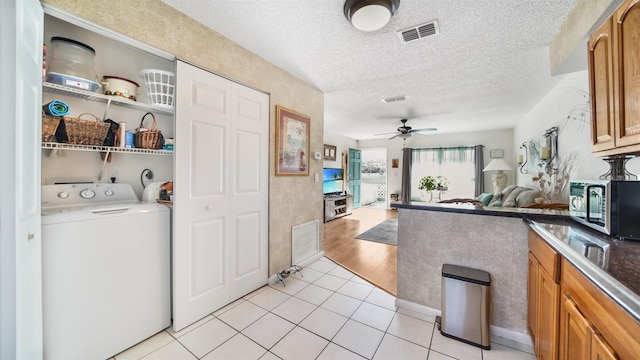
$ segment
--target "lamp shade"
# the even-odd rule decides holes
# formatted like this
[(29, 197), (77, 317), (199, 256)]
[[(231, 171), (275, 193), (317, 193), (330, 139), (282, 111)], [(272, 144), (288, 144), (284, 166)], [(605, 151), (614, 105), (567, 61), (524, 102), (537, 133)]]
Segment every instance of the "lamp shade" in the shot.
[(498, 158), (491, 160), (491, 162), (482, 170), (485, 171), (505, 171), (512, 170), (512, 168), (503, 160), (499, 158)]
[(393, 15), (394, 15), (399, 5), (399, 0), (347, 0), (344, 5), (344, 14), (354, 27), (362, 31), (369, 32), (378, 30), (385, 26)]

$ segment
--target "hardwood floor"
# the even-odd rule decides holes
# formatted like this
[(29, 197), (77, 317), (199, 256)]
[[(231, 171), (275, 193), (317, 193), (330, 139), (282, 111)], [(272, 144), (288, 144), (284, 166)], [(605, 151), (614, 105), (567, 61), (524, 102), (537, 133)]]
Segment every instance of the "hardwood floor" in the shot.
[(397, 218), (397, 211), (365, 208), (359, 208), (354, 210), (352, 214), (329, 222), (324, 224), (324, 246), (325, 256), (389, 293), (395, 296), (397, 295), (397, 280), (396, 276), (397, 250), (396, 246), (358, 239), (354, 237), (389, 218)]

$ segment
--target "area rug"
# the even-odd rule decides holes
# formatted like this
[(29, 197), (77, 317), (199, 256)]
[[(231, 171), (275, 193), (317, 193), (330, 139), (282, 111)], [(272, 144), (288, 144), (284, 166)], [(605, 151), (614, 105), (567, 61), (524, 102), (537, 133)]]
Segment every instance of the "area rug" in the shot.
[(392, 245), (397, 245), (397, 219), (388, 219), (383, 222), (364, 232), (356, 236), (357, 239), (372, 241)]

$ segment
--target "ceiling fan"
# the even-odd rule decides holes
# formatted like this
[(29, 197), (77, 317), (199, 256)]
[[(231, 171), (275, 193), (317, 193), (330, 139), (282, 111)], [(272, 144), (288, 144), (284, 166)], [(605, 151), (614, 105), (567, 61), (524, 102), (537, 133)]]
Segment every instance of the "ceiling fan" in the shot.
[(412, 129), (412, 127), (406, 125), (408, 119), (401, 119), (402, 124), (403, 125), (397, 128), (397, 132), (387, 133), (375, 134), (375, 136), (382, 135), (389, 135), (394, 134), (389, 140), (399, 137), (405, 140), (413, 134), (420, 134), (421, 132), (425, 132), (436, 131), (438, 128), (432, 128)]

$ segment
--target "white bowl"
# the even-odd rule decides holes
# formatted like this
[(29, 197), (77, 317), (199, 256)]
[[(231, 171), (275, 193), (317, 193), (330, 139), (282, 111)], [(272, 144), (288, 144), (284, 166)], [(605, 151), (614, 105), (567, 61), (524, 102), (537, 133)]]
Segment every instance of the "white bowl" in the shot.
[(104, 94), (109, 95), (121, 96), (135, 101), (138, 94), (139, 85), (135, 82), (131, 80), (125, 78), (114, 76), (109, 76), (105, 75), (103, 78), (102, 84), (104, 87)]

